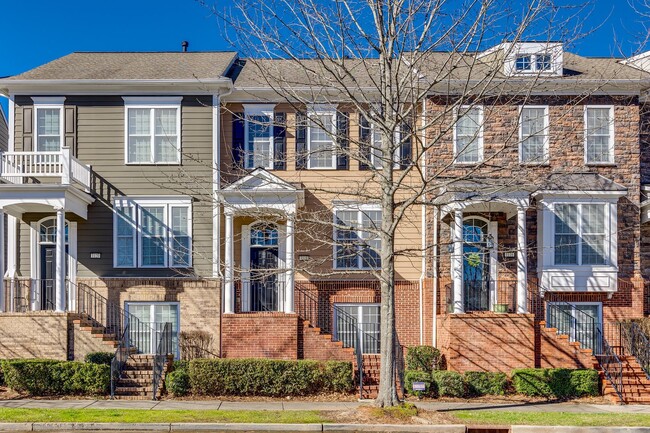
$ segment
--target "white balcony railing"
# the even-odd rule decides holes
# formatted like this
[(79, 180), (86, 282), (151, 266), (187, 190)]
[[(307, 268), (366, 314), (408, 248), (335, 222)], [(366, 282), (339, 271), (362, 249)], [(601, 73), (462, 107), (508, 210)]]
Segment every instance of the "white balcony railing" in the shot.
[(25, 183), (26, 178), (57, 177), (61, 179), (61, 184), (68, 185), (74, 182), (79, 184), (86, 190), (90, 190), (91, 174), (91, 167), (81, 162), (71, 154), (70, 148), (63, 147), (60, 152), (0, 152), (0, 177), (8, 182), (16, 184)]

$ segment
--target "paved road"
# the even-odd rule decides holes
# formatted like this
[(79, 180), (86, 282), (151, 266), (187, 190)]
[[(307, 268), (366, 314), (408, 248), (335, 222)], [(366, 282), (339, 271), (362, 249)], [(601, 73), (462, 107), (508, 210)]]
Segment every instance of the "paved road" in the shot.
[[(152, 401), (94, 400), (36, 400), (23, 399), (0, 401), (0, 407), (13, 408), (62, 409), (79, 409), (83, 408), (104, 409), (134, 409), (157, 410), (349, 410), (371, 402), (314, 402), (292, 401), (200, 401), (178, 400)], [(650, 405), (608, 405), (565, 403), (541, 403), (529, 404), (517, 402), (509, 403), (494, 403), (415, 402), (416, 406), (425, 410), (449, 411), (464, 410), (491, 410), (533, 412), (611, 413), (645, 413), (650, 414)]]

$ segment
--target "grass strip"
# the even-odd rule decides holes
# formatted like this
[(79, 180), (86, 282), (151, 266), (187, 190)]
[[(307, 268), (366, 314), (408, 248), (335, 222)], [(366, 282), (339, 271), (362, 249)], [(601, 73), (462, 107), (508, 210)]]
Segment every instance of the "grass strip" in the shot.
[(448, 413), (459, 419), (462, 423), (468, 424), (523, 425), (542, 425), (573, 426), (602, 426), (606, 427), (615, 426), (638, 427), (646, 427), (650, 425), (650, 414), (614, 413), (581, 413), (559, 412), (517, 412), (477, 410), (473, 411), (461, 411)]
[(284, 411), (224, 410), (162, 410), (158, 411), (131, 409), (34, 409), (12, 408), (0, 408), (0, 422), (91, 422), (104, 423), (108, 422), (131, 423), (180, 423), (184, 422), (207, 423), (267, 423), (300, 424), (332, 422), (318, 411)]

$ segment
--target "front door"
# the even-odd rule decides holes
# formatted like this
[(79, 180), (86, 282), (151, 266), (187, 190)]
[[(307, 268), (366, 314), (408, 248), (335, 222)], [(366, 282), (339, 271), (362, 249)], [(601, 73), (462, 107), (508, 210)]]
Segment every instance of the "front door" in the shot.
[(488, 245), (488, 223), (480, 219), (474, 218), (470, 218), (464, 221), (463, 232), (463, 274), (464, 296), (464, 305), (466, 311), (488, 311), (490, 306), (489, 304), (490, 278), (490, 257)]
[(280, 311), (280, 306), (279, 286), (278, 277), (278, 246), (266, 247), (251, 246), (250, 255), (250, 275), (251, 311)]
[(55, 296), (56, 260), (56, 250), (55, 245), (41, 245), (41, 263), (40, 298), (41, 310), (54, 310), (56, 301)]

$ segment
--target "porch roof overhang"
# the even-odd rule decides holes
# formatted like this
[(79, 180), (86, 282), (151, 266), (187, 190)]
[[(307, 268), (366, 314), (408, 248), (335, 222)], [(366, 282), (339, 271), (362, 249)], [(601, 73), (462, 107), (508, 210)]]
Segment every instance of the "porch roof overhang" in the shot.
[(225, 213), (236, 214), (269, 210), (288, 215), (294, 215), (298, 209), (304, 206), (305, 198), (303, 189), (296, 185), (288, 182), (262, 168), (257, 168), (242, 178), (223, 189), (218, 193), (220, 202), (225, 206)]
[(530, 197), (531, 189), (526, 186), (508, 186), (490, 181), (473, 180), (469, 181), (457, 182), (441, 189), (437, 197), (433, 200), (433, 204), (441, 207), (442, 217), (456, 210), (463, 210), (469, 212), (505, 212), (509, 218), (516, 214), (518, 208), (526, 208), (530, 206)]
[(19, 217), (21, 214), (29, 212), (51, 212), (55, 209), (63, 209), (67, 212), (71, 212), (86, 220), (87, 218), (87, 207), (95, 201), (92, 196), (71, 185), (66, 185), (54, 184), (50, 185), (42, 184), (0, 184), (0, 208), (9, 214)]

